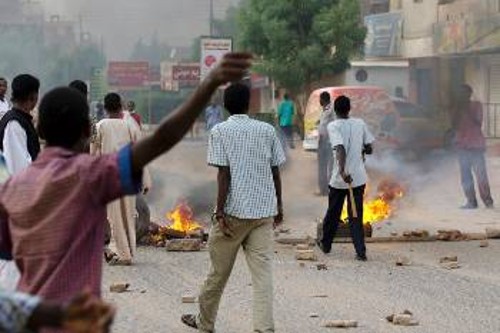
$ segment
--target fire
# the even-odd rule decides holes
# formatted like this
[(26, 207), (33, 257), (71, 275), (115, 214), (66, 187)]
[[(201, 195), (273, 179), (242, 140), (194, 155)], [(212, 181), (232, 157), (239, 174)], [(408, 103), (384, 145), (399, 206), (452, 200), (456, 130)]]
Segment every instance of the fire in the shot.
[(181, 200), (175, 207), (172, 211), (166, 214), (166, 217), (171, 223), (169, 227), (174, 230), (184, 232), (189, 232), (196, 231), (202, 229), (202, 226), (195, 221), (193, 211), (186, 201)]
[[(396, 200), (401, 198), (404, 196), (405, 190), (403, 186), (394, 180), (388, 179), (381, 181), (377, 188), (375, 199), (369, 199), (365, 198), (363, 206), (363, 220), (365, 224), (371, 224), (385, 220), (393, 215), (395, 208), (394, 204)], [(347, 204), (346, 202), (341, 217), (344, 222), (348, 219)]]

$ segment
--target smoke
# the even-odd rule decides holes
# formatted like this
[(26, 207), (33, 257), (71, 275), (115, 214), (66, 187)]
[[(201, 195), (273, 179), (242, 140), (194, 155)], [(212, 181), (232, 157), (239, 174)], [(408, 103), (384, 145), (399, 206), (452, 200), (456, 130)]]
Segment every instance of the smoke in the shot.
[[(113, 1), (109, 0), (43, 0), (46, 16), (59, 15), (66, 19), (73, 20), (79, 25), (80, 19), (83, 30), (90, 33), (95, 40), (99, 41), (102, 37), (107, 55), (110, 59), (127, 60), (136, 41), (141, 38), (148, 39), (156, 33), (161, 41), (173, 46), (190, 46), (193, 38), (202, 35), (209, 35), (209, 0), (150, 0), (146, 1), (128, 0)], [(214, 4), (214, 15), (218, 18), (223, 18), (227, 9), (231, 4), (239, 3), (238, 0), (216, 0)]]

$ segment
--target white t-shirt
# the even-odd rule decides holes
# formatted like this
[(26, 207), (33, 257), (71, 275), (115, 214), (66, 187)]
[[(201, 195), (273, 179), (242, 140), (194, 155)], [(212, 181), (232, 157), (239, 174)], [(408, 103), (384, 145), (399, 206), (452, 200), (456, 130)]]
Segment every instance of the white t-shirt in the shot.
[(5, 114), (11, 109), (10, 103), (7, 100), (7, 99), (2, 100), (4, 101), (0, 100), (0, 119), (2, 119)]
[(363, 158), (363, 153), (364, 145), (374, 143), (374, 138), (363, 119), (349, 118), (347, 119), (338, 119), (332, 122), (328, 126), (328, 132), (334, 155), (333, 168), (330, 182), (330, 186), (339, 189), (347, 189), (348, 185), (341, 177), (335, 148), (340, 145), (344, 146), (346, 153), (346, 159), (345, 172), (351, 176), (353, 180), (352, 186), (355, 188), (366, 184), (368, 180), (365, 165)]

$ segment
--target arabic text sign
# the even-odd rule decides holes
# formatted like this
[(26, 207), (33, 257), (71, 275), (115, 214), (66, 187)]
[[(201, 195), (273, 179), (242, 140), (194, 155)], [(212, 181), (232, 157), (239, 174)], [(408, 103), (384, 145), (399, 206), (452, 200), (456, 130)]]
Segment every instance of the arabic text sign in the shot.
[(226, 53), (232, 52), (232, 39), (226, 38), (202, 38), (201, 41), (201, 79), (203, 80), (222, 58)]
[(199, 82), (200, 78), (200, 67), (197, 63), (192, 65), (178, 65), (173, 67), (173, 80), (183, 82)]
[(108, 68), (108, 82), (110, 86), (117, 87), (143, 87), (147, 85), (149, 76), (149, 62), (110, 62)]

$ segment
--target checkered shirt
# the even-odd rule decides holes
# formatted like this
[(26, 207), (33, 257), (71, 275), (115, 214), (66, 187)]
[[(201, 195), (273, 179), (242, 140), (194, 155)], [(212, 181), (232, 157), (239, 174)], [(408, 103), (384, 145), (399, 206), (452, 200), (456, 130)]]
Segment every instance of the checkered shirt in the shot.
[(30, 317), (37, 306), (39, 305), (40, 301), (38, 297), (33, 297), (25, 294), (0, 291), (0, 332), (12, 333), (17, 332), (29, 332), (25, 327), (27, 324)]
[(220, 167), (230, 167), (231, 179), (230, 189), (225, 207), (225, 213), (240, 219), (259, 219), (271, 217), (277, 215), (277, 198), (272, 173), (272, 168), (282, 165), (286, 160), (282, 146), (273, 127), (266, 123), (251, 119), (246, 115), (233, 115), (226, 121), (215, 126), (210, 134), (207, 160), (209, 165)]

